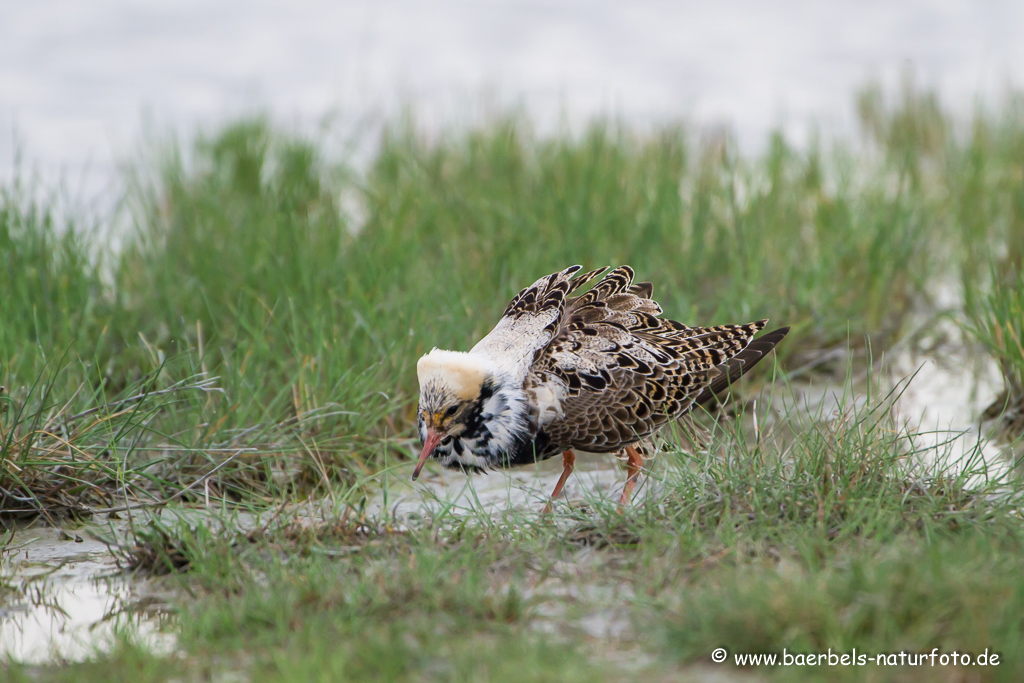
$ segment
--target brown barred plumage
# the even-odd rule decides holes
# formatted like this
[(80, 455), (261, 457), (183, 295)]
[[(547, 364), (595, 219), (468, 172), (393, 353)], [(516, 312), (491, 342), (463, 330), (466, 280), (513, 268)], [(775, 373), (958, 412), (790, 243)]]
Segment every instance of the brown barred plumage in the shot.
[[(549, 457), (570, 448), (593, 452), (614, 452), (646, 438), (690, 409), (713, 379), (729, 378), (728, 361), (739, 356), (768, 321), (700, 328), (657, 317), (663, 310), (651, 297), (654, 289), (650, 283), (633, 284), (634, 270), (627, 265), (611, 271), (587, 293), (566, 302), (554, 339), (537, 353), (525, 383), (527, 394), (536, 393), (536, 388), (554, 382), (565, 386), (561, 417), (543, 428), (551, 441), (538, 456)], [(602, 271), (593, 271), (571, 281), (573, 291)], [(752, 364), (746, 358), (740, 360), (744, 370)]]
[[(610, 270), (585, 293), (570, 297), (605, 272), (604, 268), (577, 275), (578, 265), (540, 279), (513, 298), (495, 329), (466, 354), (436, 350), (421, 359), (418, 369), (421, 383), (420, 432), (425, 444), (416, 473), (431, 454), (447, 466), (471, 469), (515, 466), (562, 454), (565, 469), (553, 496), (558, 494), (574, 463), (573, 449), (601, 453), (627, 453), (630, 471), (623, 499), (627, 499), (640, 467), (639, 446), (656, 432), (697, 405), (710, 400), (770, 352), (790, 330), (785, 327), (753, 339), (768, 321), (710, 327), (692, 327), (661, 317), (662, 309), (653, 299), (652, 283), (634, 283), (634, 270), (626, 265)], [(442, 408), (453, 414), (447, 421), (441, 416)]]

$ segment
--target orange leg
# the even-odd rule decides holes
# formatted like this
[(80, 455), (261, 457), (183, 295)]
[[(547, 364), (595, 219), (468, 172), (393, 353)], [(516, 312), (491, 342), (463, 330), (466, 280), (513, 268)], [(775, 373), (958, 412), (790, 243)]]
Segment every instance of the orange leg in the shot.
[(550, 513), (552, 509), (552, 502), (561, 492), (565, 483), (572, 472), (574, 468), (575, 460), (575, 455), (573, 449), (568, 449), (562, 453), (563, 461), (563, 471), (551, 495), (552, 501), (549, 501), (543, 509), (541, 513)]
[(626, 447), (627, 459), (627, 477), (624, 488), (619, 501), (619, 505), (625, 505), (629, 503), (631, 495), (641, 470), (642, 459), (638, 451), (632, 446)]

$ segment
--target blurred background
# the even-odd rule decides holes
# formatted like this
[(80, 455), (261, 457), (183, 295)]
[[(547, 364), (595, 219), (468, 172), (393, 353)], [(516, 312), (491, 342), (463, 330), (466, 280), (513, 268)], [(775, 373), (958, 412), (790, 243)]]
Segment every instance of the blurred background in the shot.
[(871, 79), (892, 88), (909, 69), (924, 86), (935, 89), (953, 114), (968, 114), (981, 101), (997, 99), (1024, 71), (1024, 4), (1013, 0), (879, 1), (818, 3), (804, 0), (700, 2), (494, 2), (385, 0), (378, 2), (307, 0), (298, 2), (173, 0), (153, 2), (41, 0), (5, 3), (0, 10), (0, 174), (9, 179), (16, 160), (50, 180), (62, 179), (75, 198), (87, 201), (116, 195), (116, 163), (133, 153), (145, 128), (188, 134), (258, 109), (303, 129), (331, 121), (336, 131), (375, 123), (409, 105), (423, 125), (466, 120), (486, 104), (522, 106), (539, 127), (579, 123), (599, 114), (618, 116), (636, 126), (681, 118), (733, 129), (742, 148), (756, 152), (766, 144), (768, 129), (784, 126), (792, 142), (800, 145), (811, 125), (844, 133), (853, 123), (852, 93)]

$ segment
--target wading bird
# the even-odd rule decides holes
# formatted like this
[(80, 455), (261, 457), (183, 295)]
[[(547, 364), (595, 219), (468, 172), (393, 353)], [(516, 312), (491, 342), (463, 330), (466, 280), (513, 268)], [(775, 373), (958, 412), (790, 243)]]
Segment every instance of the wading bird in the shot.
[(511, 300), (497, 326), (468, 352), (434, 349), (417, 361), (419, 385), (418, 428), (423, 447), (412, 476), (415, 481), (428, 458), (432, 457), (445, 467), (471, 472), (524, 465), (562, 454), (564, 468), (551, 497), (556, 499), (574, 468), (575, 451), (626, 454), (627, 478), (619, 503), (628, 504), (642, 464), (639, 446), (659, 430), (697, 405), (708, 401), (770, 352), (790, 331), (787, 326), (753, 339), (768, 321), (698, 328), (658, 317), (663, 310), (652, 298), (652, 283), (633, 284), (634, 272), (628, 265), (615, 268), (581, 296), (570, 296), (604, 272), (600, 269), (577, 275), (578, 265), (539, 279)]

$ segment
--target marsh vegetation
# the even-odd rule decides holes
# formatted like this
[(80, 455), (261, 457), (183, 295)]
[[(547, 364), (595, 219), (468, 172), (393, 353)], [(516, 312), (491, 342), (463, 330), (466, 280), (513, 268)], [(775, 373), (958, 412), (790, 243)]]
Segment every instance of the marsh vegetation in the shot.
[[(729, 135), (676, 125), (640, 132), (613, 120), (545, 137), (519, 115), (428, 135), (409, 117), (384, 128), (371, 164), (360, 168), (323, 154), (322, 145), (256, 116), (137, 160), (122, 208), (131, 227), (113, 243), (105, 225), (83, 224), (73, 209), (19, 177), (0, 189), (0, 512), (9, 530), (42, 523), (105, 532), (125, 570), (152, 576), (174, 588), (165, 625), (177, 643), (171, 653), (153, 653), (128, 630), (81, 662), (5, 665), (12, 680), (191, 680), (238, 674), (254, 680), (432, 679), (675, 680), (714, 674), (746, 678), (821, 678), (819, 669), (747, 669), (711, 663), (710, 652), (928, 651), (1000, 652), (999, 667), (941, 670), (948, 679), (1018, 680), (1024, 670), (1024, 557), (1016, 458), (1024, 408), (1024, 100), (1010, 94), (1002, 108), (953, 122), (931, 94), (909, 87), (893, 98), (869, 88), (856, 99), (863, 135), (852, 141), (817, 139), (798, 149), (777, 133), (758, 156), (740, 155)], [(633, 510), (619, 510), (609, 490), (576, 488), (577, 500), (542, 518), (535, 506), (429, 505), (412, 514), (394, 504), (414, 453), (415, 359), (433, 346), (462, 349), (487, 332), (518, 287), (570, 264), (633, 264), (673, 319), (710, 323), (763, 318), (794, 328), (775, 358), (743, 383), (720, 411), (698, 417), (699, 440), (668, 437)], [(893, 375), (887, 359), (911, 350), (935, 358), (993, 359), (1003, 376), (1003, 390), (985, 413), (967, 416), (1003, 454), (950, 450), (955, 433), (932, 438), (895, 408), (907, 381)], [(833, 680), (935, 680), (936, 669), (831, 669)], [(835, 400), (809, 407), (796, 399), (810, 386), (833, 388)], [(25, 599), (4, 574), (0, 611)]]

